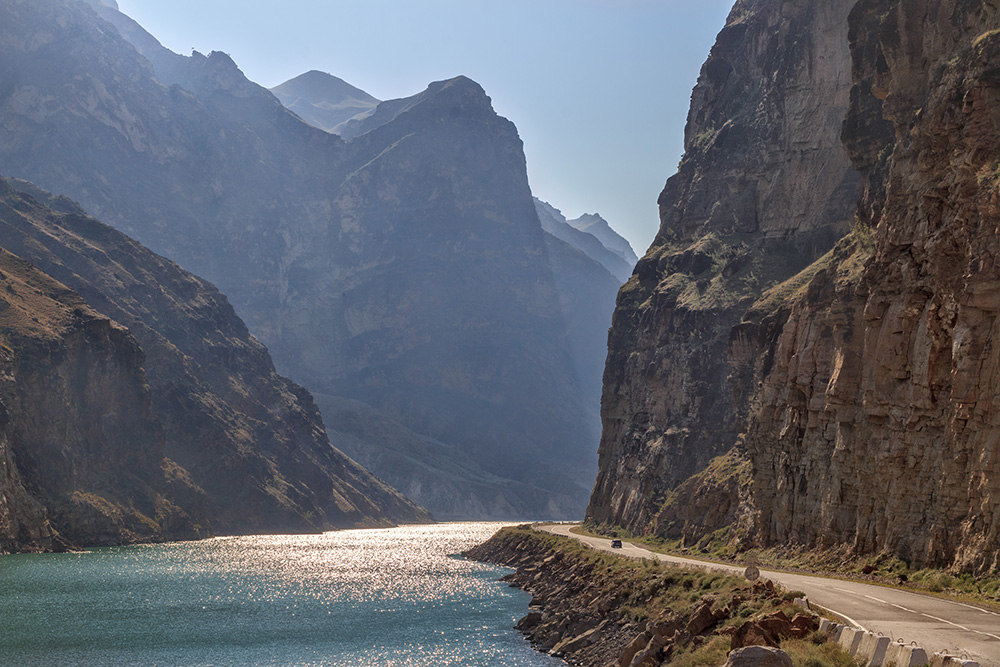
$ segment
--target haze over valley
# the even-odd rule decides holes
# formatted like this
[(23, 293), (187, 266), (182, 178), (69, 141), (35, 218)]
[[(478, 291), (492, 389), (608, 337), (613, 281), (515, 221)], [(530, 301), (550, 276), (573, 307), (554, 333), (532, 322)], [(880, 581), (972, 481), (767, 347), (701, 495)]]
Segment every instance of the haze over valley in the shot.
[[(389, 97), (386, 82), (349, 76), (376, 63), (411, 6), (391, 14), (340, 72), (320, 61), (263, 85), (244, 73), (237, 53), (170, 50), (113, 0), (0, 0), (0, 563), (10, 575), (0, 603), (0, 662), (116, 664), (416, 664), (625, 666), (744, 665), (1000, 667), (1000, 637), (991, 623), (1000, 611), (1000, 413), (996, 406), (1000, 205), (1000, 9), (991, 2), (948, 0), (736, 0), (701, 67), (676, 137), (684, 151), (674, 171), (670, 147), (634, 121), (645, 96), (606, 98), (622, 81), (667, 90), (670, 58), (630, 63), (620, 79), (576, 87), (558, 106), (588, 159), (564, 160), (566, 189), (554, 185), (550, 144), (497, 111), (517, 102), (463, 72), (507, 52), (513, 62), (542, 51), (593, 69), (599, 34), (567, 51), (562, 30), (535, 44), (563, 0), (547, 5), (501, 49), (488, 48), (511, 9), (480, 8), (490, 27), (456, 35), (455, 70)], [(652, 175), (663, 185), (646, 193), (659, 212), (640, 233), (632, 215), (580, 210), (581, 199), (615, 203)], [(666, 162), (660, 171), (601, 148), (625, 130)], [(636, 43), (651, 39), (644, 17), (664, 10), (636, 2), (604, 31), (610, 41), (627, 24)], [(793, 592), (774, 584), (796, 568), (856, 581), (839, 588), (820, 578)], [(350, 45), (369, 23), (347, 5), (336, 28)], [(567, 26), (608, 16), (604, 3), (585, 1), (566, 16)], [(454, 7), (425, 25), (424, 42), (472, 10)], [(676, 8), (696, 33), (715, 9)], [(727, 562), (710, 571), (675, 570), (691, 557)], [(581, 521), (576, 529), (508, 523)], [(412, 56), (430, 63), (439, 50), (429, 43)], [(428, 17), (454, 0), (428, 0)], [(527, 91), (546, 65), (523, 75)], [(597, 163), (598, 185), (581, 170)], [(915, 589), (882, 594), (873, 585)]]

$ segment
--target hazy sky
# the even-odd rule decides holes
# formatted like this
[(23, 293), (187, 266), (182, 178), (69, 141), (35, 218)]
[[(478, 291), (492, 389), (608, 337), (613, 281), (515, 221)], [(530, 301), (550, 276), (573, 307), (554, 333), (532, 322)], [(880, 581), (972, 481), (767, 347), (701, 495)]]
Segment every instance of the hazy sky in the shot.
[(428, 83), (462, 74), (479, 82), (491, 97), (496, 111), (516, 123), (527, 154), (529, 177), (534, 193), (571, 217), (598, 211), (643, 254), (658, 228), (656, 199), (667, 177), (673, 174), (682, 151), (682, 135), (692, 86), (734, 0), (360, 0), (118, 0), (119, 6), (169, 48), (180, 53), (220, 51), (229, 53), (249, 78), (269, 88), (311, 69), (329, 72), (381, 99), (410, 96), (424, 89)]

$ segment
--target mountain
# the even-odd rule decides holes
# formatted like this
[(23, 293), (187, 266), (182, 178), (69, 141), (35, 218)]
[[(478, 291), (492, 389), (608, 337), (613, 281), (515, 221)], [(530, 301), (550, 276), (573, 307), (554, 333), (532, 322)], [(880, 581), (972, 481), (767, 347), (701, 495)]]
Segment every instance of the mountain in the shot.
[(312, 396), (276, 373), (268, 355), (214, 287), (88, 216), (73, 201), (53, 197), (27, 182), (0, 180), (0, 240), (5, 285), (0, 330), (5, 349), (0, 436), (13, 488), (30, 499), (8, 504), (2, 525), (36, 526), (5, 531), (3, 549), (52, 548), (61, 540), (78, 546), (238, 533), (317, 530), (430, 520), (428, 515), (329, 445)]
[[(523, 148), (513, 124), (497, 115), (481, 86), (464, 77), (434, 83), (413, 98), (383, 102), (344, 139), (306, 124), (266, 90), (247, 80), (226, 54), (172, 54), (121, 13), (71, 0), (0, 1), (0, 169), (80, 202), (87, 211), (218, 286), (274, 358), (277, 369), (317, 394), (363, 402), (410, 431), (453, 448), (454, 458), (474, 461), (481, 477), (546, 490), (526, 513), (568, 518), (582, 514), (596, 467), (597, 413), (580, 382), (578, 369), (595, 361), (574, 359), (561, 293), (528, 186)], [(586, 322), (586, 340), (603, 339), (607, 320)], [(500, 486), (477, 498), (478, 507), (492, 507)], [(467, 501), (457, 498), (445, 514), (460, 515)]]
[(633, 267), (637, 263), (638, 258), (629, 242), (615, 231), (606, 220), (598, 214), (584, 214), (578, 218), (566, 221), (570, 226), (580, 231), (588, 233), (595, 237), (607, 248)]
[[(619, 295), (611, 329), (602, 403), (603, 428), (598, 476), (587, 512), (591, 521), (674, 535), (684, 527), (671, 519), (678, 488), (736, 445), (744, 431), (755, 387), (748, 377), (735, 375), (729, 364), (731, 332), (766, 290), (788, 279), (828, 252), (850, 228), (862, 182), (840, 142), (841, 126), (850, 101), (852, 85), (847, 17), (854, 0), (820, 3), (740, 0), (734, 7), (703, 68), (694, 91), (685, 132), (685, 155), (659, 197), (661, 229)], [(704, 526), (709, 533), (722, 525)]]
[(269, 90), (287, 108), (309, 123), (321, 129), (336, 133), (339, 126), (354, 117), (372, 111), (380, 101), (363, 91), (330, 74), (312, 70)]
[(937, 567), (970, 574), (994, 573), (1000, 564), (1000, 459), (997, 409), (991, 387), (998, 371), (997, 338), (1000, 171), (997, 106), (1000, 9), (988, 2), (861, 0), (829, 3), (737, 2), (695, 88), (686, 136), (687, 154), (661, 196), (661, 231), (619, 296), (605, 377), (604, 428), (599, 476), (588, 513), (592, 521), (704, 544), (711, 539), (742, 549), (780, 547), (838, 559), (897, 559), (914, 568)]
[[(602, 241), (588, 232), (579, 230), (571, 224), (559, 210), (547, 203), (535, 198), (534, 200), (537, 214), (545, 231), (582, 252), (602, 266), (621, 283), (627, 281), (632, 272), (637, 258), (630, 263), (622, 255), (606, 246)], [(631, 253), (631, 247), (608, 226), (607, 228), (610, 233), (625, 243)], [(603, 221), (598, 215), (593, 217)]]

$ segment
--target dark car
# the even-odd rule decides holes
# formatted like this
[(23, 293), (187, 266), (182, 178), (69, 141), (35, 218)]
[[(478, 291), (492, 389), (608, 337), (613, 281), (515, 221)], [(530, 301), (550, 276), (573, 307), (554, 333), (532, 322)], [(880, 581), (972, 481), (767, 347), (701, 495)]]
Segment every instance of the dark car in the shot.
[(623, 540), (618, 539), (614, 539), (611, 544), (612, 548), (619, 549), (623, 548), (622, 541)]

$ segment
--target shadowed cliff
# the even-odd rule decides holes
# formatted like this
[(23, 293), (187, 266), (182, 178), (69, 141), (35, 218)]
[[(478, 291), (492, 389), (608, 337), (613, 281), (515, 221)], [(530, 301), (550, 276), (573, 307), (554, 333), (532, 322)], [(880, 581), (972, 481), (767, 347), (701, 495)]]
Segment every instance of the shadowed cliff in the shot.
[[(9, 266), (1, 333), (7, 346), (4, 432), (9, 473), (45, 511), (52, 528), (71, 544), (86, 545), (183, 538), (224, 533), (318, 530), (429, 520), (428, 515), (329, 445), (317, 408), (305, 390), (277, 374), (267, 353), (215, 288), (88, 216), (70, 200), (52, 197), (25, 181), (0, 182), (0, 242)], [(57, 544), (12, 531), (6, 549), (51, 548)], [(32, 523), (24, 514), (38, 514), (29, 501), (10, 509), (9, 523)]]

